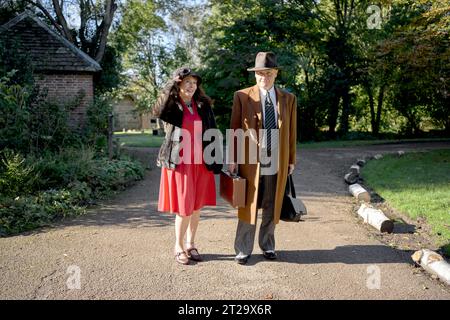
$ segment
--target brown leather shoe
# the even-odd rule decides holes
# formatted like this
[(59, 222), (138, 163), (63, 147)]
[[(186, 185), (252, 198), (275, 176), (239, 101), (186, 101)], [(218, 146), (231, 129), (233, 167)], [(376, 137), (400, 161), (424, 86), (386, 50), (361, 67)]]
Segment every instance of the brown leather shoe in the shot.
[(189, 259), (186, 253), (187, 252), (181, 251), (183, 252), (179, 252), (175, 253), (175, 260), (180, 264), (184, 265), (188, 265), (189, 263)]
[(194, 261), (203, 261), (203, 260), (197, 249), (194, 247), (187, 249), (186, 251), (188, 258)]

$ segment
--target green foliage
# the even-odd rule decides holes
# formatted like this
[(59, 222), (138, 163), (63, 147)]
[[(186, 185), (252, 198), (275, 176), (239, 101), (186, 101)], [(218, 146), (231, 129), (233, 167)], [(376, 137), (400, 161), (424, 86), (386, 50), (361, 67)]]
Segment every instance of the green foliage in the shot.
[(100, 96), (96, 96), (93, 103), (89, 105), (86, 111), (86, 123), (83, 131), (83, 135), (86, 143), (95, 147), (96, 151), (101, 153), (106, 154), (107, 150), (108, 123), (109, 115), (112, 114), (112, 104), (111, 99), (109, 95), (104, 95)]
[(68, 185), (74, 181), (84, 182), (87, 183), (94, 193), (99, 194), (126, 184), (131, 181), (138, 180), (143, 177), (143, 173), (142, 169), (138, 164), (131, 161), (118, 159), (110, 161), (106, 158), (98, 157), (93, 149), (86, 147), (76, 149), (72, 148), (65, 149), (57, 153), (48, 153), (40, 157), (33, 156), (28, 159), (28, 163), (34, 163), (34, 166), (44, 179), (40, 181), (39, 189), (44, 190), (54, 188), (60, 188)]
[(30, 230), (46, 225), (58, 218), (81, 214), (85, 212), (84, 208), (77, 205), (77, 201), (89, 192), (79, 187), (73, 190), (62, 189), (64, 190), (51, 190), (39, 193), (37, 195), (21, 196), (14, 198), (0, 197), (0, 235), (8, 235)]
[(115, 160), (109, 161), (105, 159), (95, 160), (94, 164), (90, 169), (89, 175), (86, 176), (81, 179), (87, 181), (94, 191), (97, 196), (101, 196), (111, 190), (116, 190), (133, 181), (142, 179), (143, 175), (143, 169), (138, 163), (125, 160)]
[(156, 15), (157, 5), (154, 1), (150, 0), (146, 1), (140, 0), (129, 0), (123, 7), (122, 21), (118, 27), (113, 39), (120, 51), (124, 52), (132, 48), (138, 47), (143, 38), (145, 38), (157, 29), (166, 27), (163, 19)]
[(11, 80), (18, 71), (14, 70), (0, 79), (0, 149), (4, 148), (8, 148), (23, 152), (23, 153), (40, 152), (44, 150), (58, 150), (62, 146), (77, 145), (81, 138), (79, 134), (69, 126), (69, 116), (71, 111), (78, 106), (81, 96), (67, 103), (63, 104), (51, 101), (46, 99), (45, 95), (38, 93), (38, 89), (28, 85), (12, 84)]
[(173, 44), (164, 39), (168, 31), (168, 27), (163, 18), (157, 15), (159, 8), (164, 10), (178, 8), (177, 12), (180, 17), (186, 16), (180, 11), (185, 10), (175, 3), (152, 1), (133, 0), (127, 2), (123, 9), (123, 18), (121, 24), (114, 35), (114, 44), (123, 52), (124, 62), (127, 77), (126, 82), (119, 91), (119, 95), (131, 95), (136, 103), (136, 112), (142, 114), (150, 111), (158, 96), (161, 88), (174, 69), (187, 64), (190, 59), (187, 46), (182, 46), (178, 40)]
[(114, 191), (142, 178), (144, 171), (140, 163), (124, 159), (110, 161), (106, 158), (96, 158), (94, 150), (88, 148), (74, 149), (69, 149), (54, 153), (47, 152), (42, 156), (29, 156), (25, 158), (19, 154), (9, 151), (4, 151), (1, 158), (0, 175), (0, 234), (10, 234), (32, 229), (49, 223), (59, 218), (83, 213), (86, 205), (92, 204), (95, 199), (102, 198)]
[(40, 190), (55, 189), (63, 187), (74, 181), (83, 181), (83, 178), (89, 175), (95, 157), (95, 153), (93, 149), (85, 147), (77, 148), (67, 148), (55, 153), (47, 152), (38, 156), (34, 155), (29, 156), (26, 160), (30, 163), (33, 163), (37, 171), (41, 173), (42, 178), (39, 182), (38, 189)]
[(94, 78), (95, 84), (95, 91), (97, 96), (103, 95), (107, 93), (112, 92), (123, 84), (124, 80), (121, 74), (123, 71), (123, 62), (121, 58), (121, 53), (115, 46), (107, 45), (105, 49), (105, 53), (100, 65), (102, 69), (101, 73), (96, 74)]
[(390, 27), (392, 31), (376, 48), (377, 57), (374, 72), (378, 71), (389, 86), (392, 106), (407, 120), (402, 130), (409, 135), (419, 135), (422, 130), (421, 125), (426, 118), (432, 118), (434, 123), (439, 127), (444, 128), (450, 133), (450, 117), (448, 113), (449, 98), (447, 90), (450, 84), (450, 47), (448, 39), (449, 33), (447, 13), (450, 7), (445, 1), (434, 1), (433, 3), (425, 1), (405, 1), (394, 6)]
[(28, 102), (30, 95), (31, 88), (17, 84), (8, 85), (8, 83), (16, 71), (12, 71), (2, 78), (0, 78), (0, 149), (9, 147), (21, 150), (27, 150), (29, 138), (29, 131), (26, 129), (31, 118), (28, 106)]
[(215, 110), (218, 126), (222, 129), (228, 128), (233, 96), (233, 92), (242, 88), (255, 85), (254, 74), (245, 70), (254, 64), (255, 55), (259, 51), (273, 51), (277, 54), (279, 63), (283, 68), (277, 80), (278, 84), (297, 94), (300, 92), (296, 77), (299, 72), (299, 65), (301, 48), (296, 44), (303, 40), (310, 39), (310, 35), (306, 30), (306, 25), (310, 22), (311, 18), (304, 6), (291, 2), (283, 3), (272, 1), (212, 1), (212, 13), (205, 23), (202, 33), (204, 37), (200, 43), (204, 49), (201, 53), (205, 66), (203, 71), (205, 91), (215, 100)]
[(11, 197), (13, 197), (19, 194), (30, 193), (40, 177), (40, 175), (35, 169), (34, 164), (26, 163), (26, 159), (20, 154), (8, 149), (3, 149), (0, 153), (0, 194)]
[(298, 136), (300, 140), (322, 139), (324, 130), (328, 130), (328, 137), (344, 138), (349, 131), (359, 130), (361, 124), (376, 137), (380, 135), (380, 131), (397, 132), (410, 136), (420, 132), (425, 122), (432, 121), (437, 128), (448, 128), (450, 124), (448, 109), (448, 72), (449, 68), (448, 17), (449, 4), (442, 0), (432, 2), (403, 0), (393, 1), (378, 1), (374, 3), (381, 9), (382, 29), (373, 29), (368, 26), (370, 15), (366, 10), (373, 2), (361, 0), (357, 1), (272, 1), (258, 0), (248, 1), (227, 0), (223, 1), (211, 1), (211, 14), (207, 17), (200, 35), (201, 59), (204, 63), (203, 72), (206, 91), (215, 101), (217, 121), (222, 129), (228, 128), (234, 91), (254, 84), (253, 74), (245, 70), (253, 64), (255, 55), (258, 51), (275, 51), (283, 68), (276, 82), (298, 96)]
[(26, 129), (29, 133), (30, 138), (29, 143), (31, 152), (41, 152), (45, 150), (50, 150), (54, 151), (58, 150), (63, 146), (73, 146), (81, 143), (81, 138), (80, 133), (70, 126), (69, 120), (71, 112), (80, 105), (83, 95), (81, 95), (68, 102), (64, 103), (48, 100), (45, 96), (41, 96), (36, 101), (30, 102), (28, 109), (30, 116)]
[(15, 17), (16, 14), (23, 12), (28, 4), (27, 0), (1, 0), (0, 3), (0, 25), (2, 25), (10, 20)]
[(9, 85), (18, 84), (23, 86), (32, 87), (34, 83), (33, 72), (34, 68), (29, 57), (26, 53), (20, 51), (17, 43), (14, 39), (6, 38), (0, 34), (0, 78), (4, 78), (5, 83)]

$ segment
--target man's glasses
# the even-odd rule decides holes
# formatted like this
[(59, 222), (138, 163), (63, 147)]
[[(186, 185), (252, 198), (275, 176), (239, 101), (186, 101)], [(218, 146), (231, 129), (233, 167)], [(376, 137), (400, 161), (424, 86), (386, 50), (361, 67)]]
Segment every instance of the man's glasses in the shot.
[(268, 71), (264, 72), (258, 71), (255, 73), (259, 76), (266, 77), (271, 77), (275, 76), (275, 72)]

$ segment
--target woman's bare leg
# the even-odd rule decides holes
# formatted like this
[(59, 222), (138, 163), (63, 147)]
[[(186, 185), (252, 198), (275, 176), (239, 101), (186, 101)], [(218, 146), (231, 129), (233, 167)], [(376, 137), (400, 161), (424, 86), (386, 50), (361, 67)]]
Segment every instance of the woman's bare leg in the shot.
[(176, 241), (175, 246), (175, 250), (176, 252), (180, 252), (184, 251), (184, 247), (183, 243), (186, 232), (190, 223), (190, 218), (192, 217), (184, 217), (177, 215), (176, 214), (175, 225)]
[(200, 210), (198, 210), (193, 212), (193, 213), (190, 217), (190, 221), (189, 226), (187, 230), (187, 239), (186, 243), (187, 247), (186, 249), (188, 249), (195, 246), (195, 237), (200, 218)]

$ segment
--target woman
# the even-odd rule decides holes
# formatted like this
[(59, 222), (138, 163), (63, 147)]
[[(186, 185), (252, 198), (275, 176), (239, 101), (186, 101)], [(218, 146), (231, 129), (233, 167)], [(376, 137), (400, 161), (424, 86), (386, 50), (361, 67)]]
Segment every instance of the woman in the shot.
[[(157, 164), (161, 169), (161, 177), (158, 207), (158, 211), (176, 213), (175, 226), (176, 241), (174, 250), (176, 262), (184, 265), (189, 264), (189, 260), (199, 261), (203, 260), (195, 244), (195, 238), (200, 216), (200, 209), (204, 206), (216, 206), (216, 194), (214, 177), (213, 173), (220, 173), (222, 163), (205, 164), (201, 153), (196, 151), (202, 151), (210, 142), (202, 141), (203, 134), (206, 130), (217, 128), (211, 106), (211, 100), (200, 87), (202, 78), (188, 68), (180, 68), (175, 71), (173, 79), (169, 81), (153, 109), (154, 116), (159, 118), (165, 122), (166, 135), (157, 159)], [(186, 245), (182, 244), (186, 234)]]

